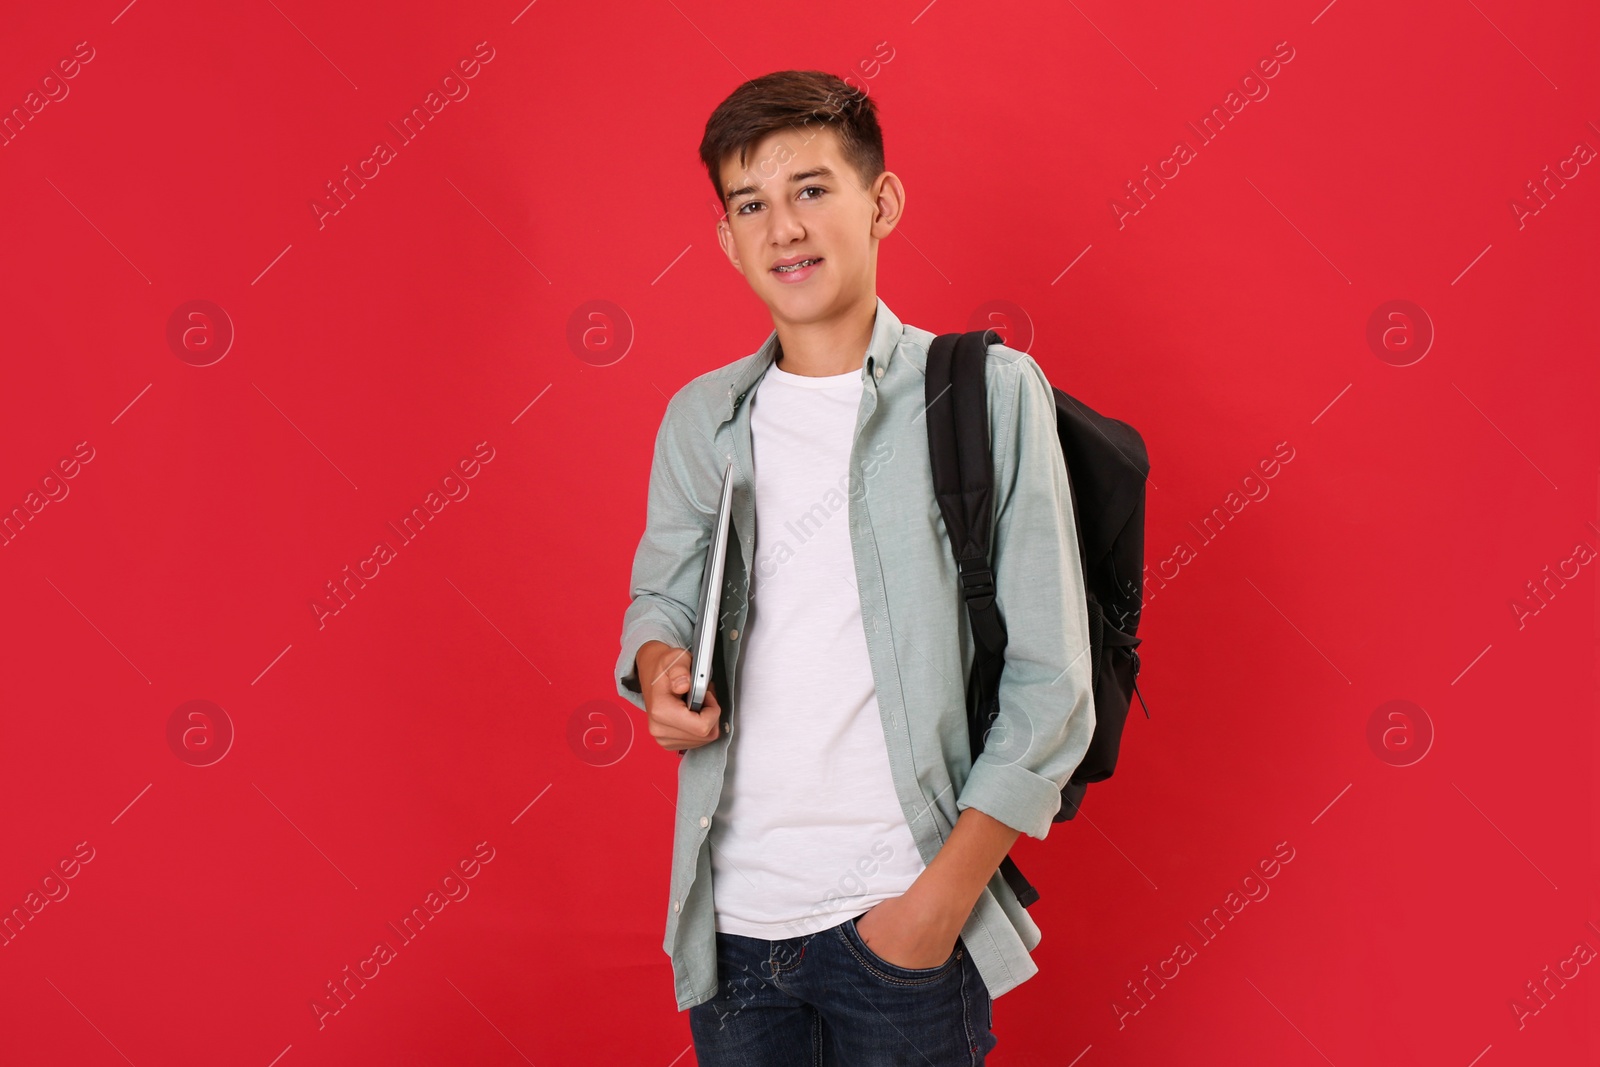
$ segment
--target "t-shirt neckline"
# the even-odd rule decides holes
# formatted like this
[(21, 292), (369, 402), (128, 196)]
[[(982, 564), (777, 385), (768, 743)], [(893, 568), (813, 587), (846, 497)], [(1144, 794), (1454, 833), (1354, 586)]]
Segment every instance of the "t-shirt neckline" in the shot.
[(791, 384), (805, 388), (820, 389), (830, 388), (860, 380), (863, 368), (857, 368), (837, 375), (815, 376), (802, 375), (784, 370), (777, 362), (772, 362), (769, 369), (787, 384)]

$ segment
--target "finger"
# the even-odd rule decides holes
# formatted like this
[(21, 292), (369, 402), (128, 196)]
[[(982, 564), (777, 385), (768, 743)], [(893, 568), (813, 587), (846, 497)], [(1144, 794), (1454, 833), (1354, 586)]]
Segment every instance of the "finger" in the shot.
[(695, 747), (703, 743), (706, 739), (698, 733), (675, 728), (660, 723), (652, 729), (652, 735), (661, 746), (670, 750), (676, 750)]
[(668, 667), (669, 690), (675, 693), (685, 693), (689, 691), (690, 685), (690, 661), (687, 656), (686, 650), (680, 650), (679, 654), (673, 657)]
[(716, 741), (720, 735), (720, 720), (714, 717), (708, 717), (695, 733), (688, 741), (689, 747), (699, 747)]
[(660, 707), (656, 717), (664, 729), (685, 740), (705, 738), (708, 720), (715, 721), (719, 715), (713, 707), (708, 705), (698, 712), (688, 708), (684, 701), (667, 701)]
[(651, 680), (651, 686), (657, 685), (665, 677), (670, 690), (672, 687), (671, 677), (674, 668), (686, 668), (687, 649), (673, 648), (661, 655), (658, 668), (655, 675)]
[(698, 747), (712, 740), (698, 736), (681, 736), (669, 733), (664, 733), (656, 739), (662, 747), (670, 751), (681, 751)]

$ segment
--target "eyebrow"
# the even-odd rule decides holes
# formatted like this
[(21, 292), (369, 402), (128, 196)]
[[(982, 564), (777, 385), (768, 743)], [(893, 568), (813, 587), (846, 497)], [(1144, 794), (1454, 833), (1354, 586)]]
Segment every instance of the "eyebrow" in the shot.
[[(836, 177), (834, 173), (828, 166), (818, 166), (809, 170), (791, 175), (788, 180), (791, 184), (803, 182), (817, 177), (830, 178)], [(759, 191), (756, 186), (747, 185), (728, 192), (727, 199), (729, 203), (742, 196), (753, 195)]]

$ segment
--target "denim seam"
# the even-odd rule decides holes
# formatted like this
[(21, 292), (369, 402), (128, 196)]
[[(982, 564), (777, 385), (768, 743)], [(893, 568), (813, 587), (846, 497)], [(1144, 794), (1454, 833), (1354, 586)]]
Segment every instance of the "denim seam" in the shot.
[(810, 940), (809, 936), (802, 941), (798, 953), (794, 955), (794, 962), (785, 968), (778, 959), (778, 942), (772, 942), (769, 951), (769, 967), (771, 974), (769, 981), (776, 983), (776, 980), (785, 974), (793, 971), (801, 965)]
[(977, 1040), (973, 1028), (971, 1014), (971, 1003), (969, 997), (969, 989), (971, 984), (969, 980), (968, 968), (962, 967), (962, 990), (963, 1024), (969, 1052), (969, 1063), (972, 1067), (976, 1067)]
[(841, 925), (839, 932), (839, 937), (851, 954), (868, 972), (884, 981), (904, 987), (916, 987), (929, 984), (947, 976), (952, 966), (959, 966), (963, 953), (963, 947), (958, 944), (951, 958), (935, 972), (914, 978), (893, 975), (886, 973), (859, 951), (851, 941)]

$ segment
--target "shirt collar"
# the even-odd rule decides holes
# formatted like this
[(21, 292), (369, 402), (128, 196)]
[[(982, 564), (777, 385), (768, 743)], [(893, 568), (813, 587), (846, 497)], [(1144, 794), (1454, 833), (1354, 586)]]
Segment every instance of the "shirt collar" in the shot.
[[(878, 296), (873, 330), (867, 353), (861, 371), (862, 381), (875, 382), (885, 373), (899, 345), (903, 331), (902, 323), (888, 307), (882, 298)], [(733, 382), (728, 387), (724, 421), (732, 419), (737, 408), (774, 361), (781, 348), (775, 328), (760, 348), (742, 362)]]

